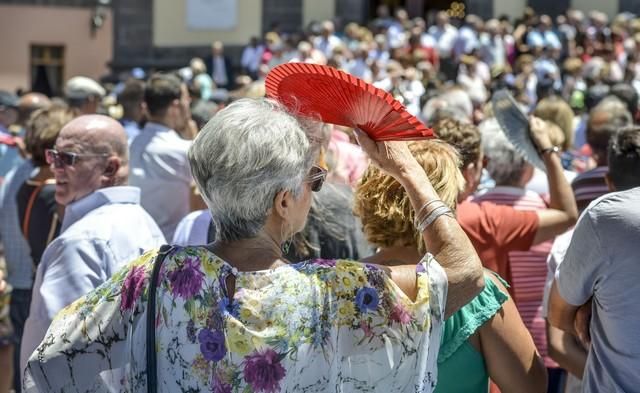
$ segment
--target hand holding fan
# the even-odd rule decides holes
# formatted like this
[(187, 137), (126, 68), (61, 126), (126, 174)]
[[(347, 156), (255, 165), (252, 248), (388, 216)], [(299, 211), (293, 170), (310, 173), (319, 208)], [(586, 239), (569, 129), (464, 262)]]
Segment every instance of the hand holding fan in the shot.
[(537, 168), (546, 172), (546, 168), (543, 161), (538, 152), (538, 149), (530, 134), (529, 123), (529, 119), (519, 108), (516, 102), (510, 93), (506, 90), (499, 90), (494, 93), (491, 100), (494, 114), (502, 130), (508, 139), (519, 153), (523, 155), (526, 160)]
[(302, 63), (287, 63), (278, 66), (269, 72), (266, 79), (267, 95), (277, 100), (294, 112), (310, 117), (319, 116), (322, 122), (362, 129), (375, 141), (404, 140), (413, 140), (435, 137), (432, 129), (425, 127), (417, 118), (406, 111), (405, 107), (388, 93), (342, 71), (326, 66)]

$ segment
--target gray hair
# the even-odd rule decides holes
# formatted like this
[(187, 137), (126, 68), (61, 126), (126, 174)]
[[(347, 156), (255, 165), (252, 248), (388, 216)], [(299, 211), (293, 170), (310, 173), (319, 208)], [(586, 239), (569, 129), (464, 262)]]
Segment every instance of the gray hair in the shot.
[(421, 114), (422, 120), (429, 124), (434, 124), (443, 118), (450, 118), (461, 122), (470, 123), (473, 115), (473, 105), (468, 93), (461, 89), (457, 88), (453, 88), (431, 99), (425, 104)]
[(514, 186), (518, 184), (527, 166), (527, 162), (523, 156), (515, 150), (514, 146), (509, 142), (495, 118), (490, 118), (485, 120), (478, 126), (482, 137), (481, 138), (485, 154), (489, 159), (487, 169), (491, 177), (498, 186)]
[(290, 191), (296, 198), (301, 195), (303, 181), (313, 162), (313, 153), (302, 124), (275, 100), (263, 99), (240, 99), (216, 114), (204, 127), (197, 136), (188, 152), (188, 156), (195, 181), (212, 215), (216, 230), (216, 240), (230, 241), (254, 237), (263, 227), (277, 193), (281, 191)]

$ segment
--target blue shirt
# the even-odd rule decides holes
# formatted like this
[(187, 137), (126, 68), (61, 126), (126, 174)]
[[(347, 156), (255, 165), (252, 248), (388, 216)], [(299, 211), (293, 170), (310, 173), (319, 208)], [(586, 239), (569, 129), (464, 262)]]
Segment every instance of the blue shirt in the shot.
[(165, 243), (165, 239), (157, 225), (149, 215), (140, 205), (140, 189), (133, 187), (119, 186), (100, 189), (85, 197), (68, 205), (66, 209), (59, 237), (49, 244), (44, 253), (36, 274), (31, 303), (30, 314), (26, 322), (23, 337), (21, 355), (21, 365), (25, 366), (29, 356), (42, 340), (54, 316), (63, 308), (100, 285), (127, 263), (135, 259), (146, 251), (160, 246)]
[(130, 120), (126, 120), (122, 119), (121, 123), (126, 133), (128, 142), (130, 145), (132, 141), (140, 132), (140, 128), (137, 123), (137, 122)]
[(34, 168), (31, 161), (27, 160), (14, 169), (5, 177), (4, 181), (0, 187), (0, 240), (3, 244), (8, 274), (7, 280), (14, 288), (21, 289), (30, 289), (33, 281), (33, 262), (29, 245), (22, 233), (21, 226), (18, 214), (18, 208), (16, 200), (17, 193), (22, 185), (30, 176)]

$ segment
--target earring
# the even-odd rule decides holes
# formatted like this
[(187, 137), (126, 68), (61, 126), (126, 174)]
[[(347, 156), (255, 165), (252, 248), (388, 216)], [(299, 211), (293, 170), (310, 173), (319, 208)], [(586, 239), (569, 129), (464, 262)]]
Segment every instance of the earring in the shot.
[(281, 245), (281, 249), (284, 255), (288, 254), (290, 250), (291, 246), (293, 242), (293, 234), (289, 235), (284, 231), (284, 228), (281, 228), (281, 232), (282, 234), (281, 239), (283, 239), (283, 243)]

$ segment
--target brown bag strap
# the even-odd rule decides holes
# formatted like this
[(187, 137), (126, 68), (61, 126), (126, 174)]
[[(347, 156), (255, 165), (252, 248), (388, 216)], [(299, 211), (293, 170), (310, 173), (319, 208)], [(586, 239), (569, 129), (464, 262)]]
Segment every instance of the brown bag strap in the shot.
[(30, 225), (30, 220), (32, 211), (36, 198), (44, 186), (48, 184), (55, 184), (55, 180), (50, 179), (45, 181), (37, 183), (29, 198), (26, 209), (22, 225), (22, 231), (25, 238), (28, 238), (28, 236)]

